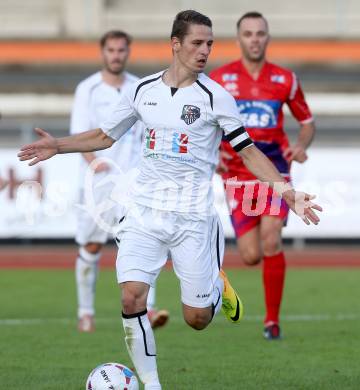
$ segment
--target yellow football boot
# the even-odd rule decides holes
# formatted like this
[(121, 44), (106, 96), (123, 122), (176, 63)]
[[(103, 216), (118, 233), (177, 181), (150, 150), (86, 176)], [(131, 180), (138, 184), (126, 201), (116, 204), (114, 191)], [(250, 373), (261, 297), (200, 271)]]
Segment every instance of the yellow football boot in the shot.
[(222, 310), (225, 316), (230, 322), (235, 323), (239, 323), (243, 316), (244, 312), (244, 308), (240, 298), (234, 289), (231, 285), (224, 271), (221, 268), (219, 276), (223, 279), (224, 285), (224, 289), (222, 295)]

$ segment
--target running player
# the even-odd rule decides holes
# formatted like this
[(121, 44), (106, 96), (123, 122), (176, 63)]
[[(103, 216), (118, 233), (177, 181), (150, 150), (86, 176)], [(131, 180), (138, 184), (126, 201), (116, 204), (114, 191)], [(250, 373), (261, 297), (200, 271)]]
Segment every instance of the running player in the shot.
[[(89, 206), (86, 201), (85, 191), (91, 191), (94, 198), (95, 207), (99, 205), (108, 197), (112, 190), (114, 183), (103, 184), (106, 176), (116, 173), (118, 168), (125, 173), (137, 165), (140, 156), (143, 127), (140, 123), (127, 133), (121, 140), (112, 147), (103, 151), (82, 153), (80, 172), (80, 207), (78, 211), (78, 219), (76, 241), (79, 246), (79, 253), (76, 262), (76, 279), (78, 302), (78, 331), (83, 332), (92, 332), (95, 327), (94, 320), (95, 310), (94, 303), (98, 264), (101, 256), (101, 249), (108, 239), (109, 231), (122, 217), (123, 211), (120, 206), (117, 211), (112, 208), (98, 215), (94, 212), (89, 212)], [(77, 87), (72, 111), (70, 131), (72, 135), (97, 127), (107, 118), (110, 108), (121, 96), (139, 78), (125, 71), (125, 67), (129, 54), (131, 39), (129, 35), (122, 31), (115, 30), (105, 33), (100, 40), (100, 46), (104, 68), (84, 80)], [(151, 288), (148, 297), (148, 314), (153, 328), (163, 325), (168, 321), (168, 312), (164, 310), (156, 311), (154, 307), (155, 303), (155, 288)], [(93, 178), (91, 188), (85, 188), (85, 176), (87, 169), (93, 169)], [(98, 224), (100, 217), (103, 224)]]
[[(269, 39), (268, 22), (259, 12), (251, 12), (243, 15), (237, 23), (237, 37), (242, 53), (242, 59), (223, 66), (211, 72), (210, 77), (216, 81), (231, 93), (236, 100), (239, 112), (244, 124), (257, 147), (271, 160), (286, 180), (290, 180), (289, 175), (290, 166), (292, 161), (303, 163), (307, 158), (306, 150), (312, 141), (315, 131), (313, 119), (296, 76), (293, 72), (268, 62), (266, 58), (266, 50)], [(285, 259), (281, 239), (282, 229), (286, 221), (289, 209), (286, 202), (282, 201), (279, 208), (270, 206), (278, 199), (266, 185), (255, 182), (256, 178), (248, 169), (243, 159), (234, 152), (230, 144), (225, 139), (221, 145), (221, 163), (220, 170), (226, 187), (233, 225), (241, 258), (247, 265), (257, 265), (263, 258), (263, 278), (266, 312), (264, 323), (264, 338), (271, 340), (280, 338), (279, 313), (285, 277)], [(283, 127), (284, 118), (282, 108), (284, 104), (288, 105), (292, 114), (300, 123), (300, 129), (297, 141), (294, 145), (290, 145)], [(257, 212), (250, 212), (256, 208)]]
[(319, 220), (313, 209), (322, 210), (311, 202), (312, 196), (296, 192), (287, 184), (274, 166), (252, 142), (242, 124), (234, 99), (218, 84), (203, 74), (213, 42), (212, 24), (209, 18), (193, 10), (181, 12), (176, 16), (171, 34), (171, 44), (173, 59), (168, 69), (142, 79), (119, 101), (111, 115), (99, 128), (78, 135), (56, 139), (41, 129), (35, 129), (42, 139), (22, 148), (18, 156), (22, 160), (31, 160), (29, 164), (33, 165), (58, 153), (82, 152), (108, 148), (126, 132), (129, 127), (139, 120), (145, 123), (147, 128), (143, 146), (143, 154), (133, 196), (134, 203), (122, 224), (117, 262), (117, 272), (122, 294), (123, 323), (128, 350), (141, 381), (145, 384), (145, 390), (161, 390), (157, 371), (155, 339), (146, 314), (146, 299), (149, 287), (154, 283), (170, 252), (175, 272), (180, 280), (183, 315), (187, 324), (198, 330), (205, 329), (222, 305), (224, 314), (233, 323), (239, 323), (243, 311), (239, 298), (221, 269), (224, 247), (224, 240), (221, 225), (214, 209), (211, 181), (218, 158), (218, 152), (223, 130), (236, 151), (240, 153), (249, 169), (261, 179), (283, 187), (282, 195), (292, 210), (296, 211), (308, 225), (311, 221), (316, 224)]

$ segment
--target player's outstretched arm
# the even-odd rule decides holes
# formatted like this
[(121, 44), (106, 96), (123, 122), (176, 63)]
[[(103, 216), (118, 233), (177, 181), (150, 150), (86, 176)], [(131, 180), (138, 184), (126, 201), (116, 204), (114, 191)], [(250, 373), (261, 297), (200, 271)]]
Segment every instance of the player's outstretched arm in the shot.
[(40, 128), (36, 128), (35, 131), (39, 136), (39, 140), (30, 144), (23, 146), (18, 154), (19, 160), (22, 161), (30, 160), (29, 165), (34, 165), (41, 161), (46, 160), (57, 154), (71, 153), (76, 152), (89, 152), (108, 148), (115, 142), (112, 138), (108, 136), (99, 128), (63, 138), (55, 138)]
[(287, 183), (272, 163), (254, 144), (248, 147), (243, 149), (239, 152), (247, 168), (259, 179), (264, 182), (268, 182), (282, 197), (286, 202), (291, 210), (301, 217), (305, 223), (309, 225), (310, 223), (317, 224), (320, 220), (314, 210), (322, 211), (322, 208), (311, 201), (316, 197), (303, 192), (295, 191), (288, 182)]

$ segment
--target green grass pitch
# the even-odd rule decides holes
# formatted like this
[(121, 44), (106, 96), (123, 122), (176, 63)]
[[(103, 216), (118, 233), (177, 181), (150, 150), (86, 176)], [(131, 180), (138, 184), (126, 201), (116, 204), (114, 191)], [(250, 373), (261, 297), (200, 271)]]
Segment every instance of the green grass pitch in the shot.
[[(243, 322), (239, 326), (228, 323), (220, 313), (206, 330), (199, 332), (191, 329), (182, 321), (178, 282), (172, 271), (164, 270), (160, 276), (158, 286), (158, 307), (169, 309), (171, 316), (169, 324), (163, 329), (156, 331), (158, 362), (159, 373), (164, 390), (238, 390), (279, 390), (340, 390), (360, 388), (360, 303), (360, 269), (343, 270), (315, 269), (300, 270), (290, 269), (288, 273), (283, 308), (283, 340), (270, 342), (262, 339), (262, 327), (263, 303), (260, 270), (234, 270), (227, 272), (243, 298), (246, 312)], [(100, 273), (97, 295), (97, 331), (93, 334), (78, 334), (76, 330), (74, 273), (70, 270), (0, 270), (0, 389), (5, 390), (84, 390), (86, 378), (91, 369), (103, 362), (116, 361), (132, 367), (124, 343), (120, 316), (119, 295), (114, 272), (106, 270)]]

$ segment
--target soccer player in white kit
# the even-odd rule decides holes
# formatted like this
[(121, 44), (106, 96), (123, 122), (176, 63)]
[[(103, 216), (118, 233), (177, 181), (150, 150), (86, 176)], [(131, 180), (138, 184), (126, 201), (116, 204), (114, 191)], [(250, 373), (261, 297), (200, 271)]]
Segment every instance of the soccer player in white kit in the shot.
[[(104, 184), (106, 177), (112, 174), (118, 174), (118, 168), (123, 175), (136, 166), (140, 158), (141, 144), (143, 132), (143, 126), (139, 121), (121, 140), (108, 149), (95, 152), (82, 153), (80, 172), (80, 206), (77, 212), (77, 228), (76, 241), (80, 247), (75, 267), (78, 302), (78, 329), (82, 332), (90, 332), (94, 330), (94, 321), (95, 309), (94, 304), (98, 264), (100, 259), (102, 246), (106, 243), (110, 232), (125, 213), (121, 206), (115, 211), (113, 207), (97, 216), (96, 210), (88, 210), (92, 207), (99, 207), (112, 192), (114, 183), (108, 182)], [(139, 78), (125, 71), (126, 64), (130, 50), (131, 38), (127, 33), (117, 30), (113, 30), (104, 34), (100, 40), (100, 46), (104, 68), (79, 83), (76, 89), (71, 118), (70, 133), (75, 134), (98, 127), (108, 116), (112, 106), (121, 96)], [(168, 312), (164, 310), (155, 311), (155, 289), (151, 288), (149, 293), (147, 307), (149, 317), (153, 327), (164, 325), (168, 319)], [(92, 170), (92, 183), (85, 188), (85, 178), (87, 170)], [(94, 204), (90, 205), (86, 202), (85, 190), (91, 193)], [(99, 225), (99, 217), (102, 223)]]
[(218, 84), (203, 74), (213, 41), (211, 22), (209, 18), (193, 10), (180, 12), (176, 17), (171, 34), (172, 62), (168, 69), (140, 80), (125, 94), (109, 118), (97, 129), (74, 136), (56, 139), (41, 129), (35, 129), (42, 139), (23, 147), (18, 155), (21, 160), (31, 160), (31, 166), (58, 153), (81, 152), (109, 147), (126, 132), (129, 127), (139, 120), (145, 123), (147, 130), (143, 145), (143, 153), (133, 197), (134, 204), (123, 221), (117, 263), (118, 280), (122, 291), (123, 323), (128, 350), (138, 374), (146, 390), (161, 390), (156, 363), (156, 352), (154, 336), (146, 314), (146, 299), (149, 288), (155, 281), (170, 251), (174, 269), (180, 281), (184, 320), (196, 330), (204, 329), (221, 307), (227, 318), (232, 322), (238, 323), (243, 313), (239, 298), (221, 269), (224, 247), (224, 240), (220, 223), (213, 207), (213, 196), (210, 182), (218, 160), (218, 150), (223, 132), (236, 151), (240, 153), (246, 165), (260, 180), (269, 182), (281, 189), (282, 196), (292, 210), (298, 213), (307, 224), (311, 222), (317, 224), (319, 220), (313, 209), (322, 210), (319, 206), (311, 202), (312, 196), (294, 191), (272, 164), (253, 144), (242, 125), (234, 99)]

